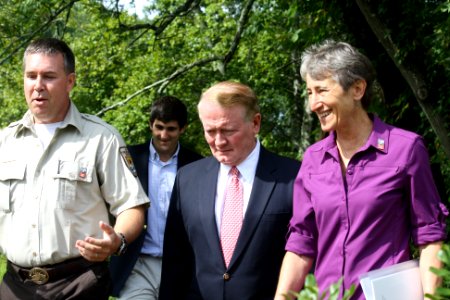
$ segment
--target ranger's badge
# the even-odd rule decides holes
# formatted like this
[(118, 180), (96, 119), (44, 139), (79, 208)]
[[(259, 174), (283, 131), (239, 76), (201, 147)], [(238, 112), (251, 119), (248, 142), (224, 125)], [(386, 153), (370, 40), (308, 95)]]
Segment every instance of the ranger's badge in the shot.
[(128, 147), (120, 147), (119, 150), (121, 155), (124, 160), (124, 161), (128, 168), (132, 173), (134, 177), (137, 177), (137, 172), (135, 167), (131, 156), (127, 148)]

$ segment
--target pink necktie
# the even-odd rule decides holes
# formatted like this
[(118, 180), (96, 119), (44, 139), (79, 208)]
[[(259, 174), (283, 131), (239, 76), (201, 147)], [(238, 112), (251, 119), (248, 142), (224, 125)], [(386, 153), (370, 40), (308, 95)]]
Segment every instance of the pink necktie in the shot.
[(228, 267), (230, 261), (241, 229), (243, 217), (243, 190), (239, 178), (239, 171), (236, 167), (232, 167), (230, 171), (231, 177), (228, 181), (225, 193), (225, 198), (223, 211), (221, 225), (221, 236), (220, 236), (223, 255), (225, 260), (226, 266)]

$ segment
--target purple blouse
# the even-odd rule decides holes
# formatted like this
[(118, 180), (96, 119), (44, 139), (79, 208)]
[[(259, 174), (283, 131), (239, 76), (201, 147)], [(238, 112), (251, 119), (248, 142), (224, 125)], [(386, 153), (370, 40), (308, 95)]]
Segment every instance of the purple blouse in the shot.
[(441, 202), (432, 177), (427, 151), (421, 137), (413, 133), (383, 123), (378, 117), (374, 116), (373, 131), (365, 145), (351, 158), (345, 176), (342, 175), (338, 150), (334, 131), (326, 138), (316, 143), (307, 149), (294, 188), (293, 216), (291, 220), (286, 250), (295, 253), (315, 258), (315, 274), (319, 287), (323, 291), (343, 277), (343, 285), (346, 290), (353, 284), (358, 287), (352, 299), (365, 299), (360, 286), (358, 276), (369, 271), (411, 259), (409, 245), (410, 238), (417, 246), (445, 239), (447, 210)]

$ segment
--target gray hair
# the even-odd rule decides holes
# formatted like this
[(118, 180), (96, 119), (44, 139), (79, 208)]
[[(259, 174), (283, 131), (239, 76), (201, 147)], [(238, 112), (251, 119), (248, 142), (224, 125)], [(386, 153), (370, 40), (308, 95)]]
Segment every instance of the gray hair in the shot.
[(376, 74), (375, 70), (372, 65), (369, 59), (349, 44), (344, 42), (338, 42), (331, 40), (325, 40), (323, 43), (317, 44), (311, 46), (304, 51), (301, 57), (302, 61), (300, 69), (300, 73), (303, 80), (306, 80), (306, 75), (308, 75), (313, 79), (318, 80), (322, 80), (328, 77), (332, 77), (346, 92), (357, 80), (364, 80), (367, 85), (366, 90), (361, 102), (364, 109), (368, 108), (372, 99)]

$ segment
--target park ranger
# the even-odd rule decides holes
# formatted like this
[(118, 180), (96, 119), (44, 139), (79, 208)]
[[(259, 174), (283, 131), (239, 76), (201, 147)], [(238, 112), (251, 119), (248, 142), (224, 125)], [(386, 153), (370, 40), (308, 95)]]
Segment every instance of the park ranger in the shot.
[[(113, 254), (122, 254), (126, 249), (126, 245), (137, 237), (142, 230), (145, 209), (149, 201), (136, 176), (134, 165), (121, 136), (114, 128), (96, 117), (80, 113), (70, 99), (69, 94), (75, 84), (75, 60), (72, 52), (65, 42), (52, 38), (34, 40), (27, 48), (24, 55), (24, 91), (28, 109), (22, 119), (9, 125), (0, 133), (0, 250), (7, 258), (7, 270), (0, 288), (0, 299), (35, 299), (36, 295), (41, 299), (108, 299), (110, 280), (106, 259)], [(114, 228), (109, 224), (110, 214), (115, 217)]]

